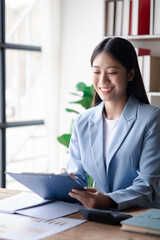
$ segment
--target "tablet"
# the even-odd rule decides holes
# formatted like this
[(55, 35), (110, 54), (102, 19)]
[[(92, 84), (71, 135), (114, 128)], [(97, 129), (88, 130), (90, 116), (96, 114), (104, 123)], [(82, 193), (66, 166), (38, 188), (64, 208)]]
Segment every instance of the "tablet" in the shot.
[(83, 186), (82, 186), (76, 181), (67, 173), (60, 174), (32, 173), (16, 173), (6, 172), (6, 174), (10, 176), (25, 186), (44, 199), (52, 199), (64, 201), (73, 202), (77, 202), (77, 200), (69, 196), (68, 193), (72, 191), (73, 188), (83, 190), (85, 190)]

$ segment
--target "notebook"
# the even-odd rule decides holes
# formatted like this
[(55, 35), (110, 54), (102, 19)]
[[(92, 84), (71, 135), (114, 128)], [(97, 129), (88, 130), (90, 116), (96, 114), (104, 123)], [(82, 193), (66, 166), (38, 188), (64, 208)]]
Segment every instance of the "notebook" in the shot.
[(51, 200), (53, 199), (56, 200), (71, 202), (77, 202), (77, 200), (69, 196), (68, 193), (72, 191), (73, 188), (83, 190), (85, 190), (83, 186), (82, 186), (76, 181), (67, 173), (60, 174), (56, 174), (28, 173), (16, 173), (6, 172), (6, 174), (7, 174), (25, 186), (44, 199)]
[(126, 220), (122, 221), (121, 222), (122, 226), (121, 229), (127, 231), (142, 233), (152, 235), (160, 236), (160, 209), (152, 209), (140, 214)]
[(71, 214), (79, 211), (80, 205), (78, 204), (59, 201), (49, 200), (45, 200), (40, 197), (36, 194), (32, 192), (22, 192), (18, 194), (4, 199), (0, 200), (0, 212), (5, 213), (16, 213), (27, 216), (39, 218), (47, 220), (49, 220), (57, 218)]
[(21, 193), (14, 195), (4, 199), (0, 200), (0, 212), (9, 213), (14, 213), (19, 210), (26, 209), (30, 207), (33, 207), (45, 204), (51, 202), (51, 200), (45, 200), (38, 196), (37, 194), (29, 192), (21, 192)]

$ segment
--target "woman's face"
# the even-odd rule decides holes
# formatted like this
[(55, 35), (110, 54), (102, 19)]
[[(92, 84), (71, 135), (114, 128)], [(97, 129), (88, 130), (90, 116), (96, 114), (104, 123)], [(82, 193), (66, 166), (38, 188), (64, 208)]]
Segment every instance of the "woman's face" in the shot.
[(106, 102), (109, 101), (116, 101), (114, 102), (124, 101), (124, 99), (127, 99), (127, 89), (128, 81), (132, 80), (131, 74), (127, 73), (126, 69), (117, 61), (110, 55), (104, 52), (100, 52), (95, 58), (92, 65), (92, 71), (93, 71), (92, 75), (92, 79), (94, 87), (96, 91), (102, 100)]

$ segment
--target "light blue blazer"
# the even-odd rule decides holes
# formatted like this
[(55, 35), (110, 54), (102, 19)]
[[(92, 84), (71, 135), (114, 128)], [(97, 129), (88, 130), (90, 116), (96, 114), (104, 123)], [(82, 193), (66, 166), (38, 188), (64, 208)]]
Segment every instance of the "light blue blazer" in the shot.
[(104, 145), (103, 141), (104, 137), (103, 120), (104, 101), (97, 106), (90, 109), (79, 115), (74, 124), (69, 150), (69, 159), (66, 167), (68, 172), (73, 172), (78, 180), (83, 186), (87, 186), (86, 172), (94, 179), (97, 189), (107, 195), (117, 203), (118, 210), (136, 206), (160, 208), (160, 109), (150, 105), (141, 103), (131, 95), (128, 100), (122, 113), (114, 136), (108, 151), (106, 167), (104, 161)]

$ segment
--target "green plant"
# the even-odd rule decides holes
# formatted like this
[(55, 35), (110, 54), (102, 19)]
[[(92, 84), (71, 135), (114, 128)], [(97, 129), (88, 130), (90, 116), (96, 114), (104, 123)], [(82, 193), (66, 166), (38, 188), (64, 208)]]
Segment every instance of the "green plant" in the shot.
[[(79, 82), (76, 86), (76, 93), (72, 93), (74, 92), (70, 93), (75, 96), (78, 96), (80, 99), (76, 101), (68, 102), (71, 104), (77, 104), (81, 105), (84, 109), (87, 109), (91, 107), (91, 105), (93, 98), (94, 94), (94, 90), (93, 85), (89, 86), (88, 86), (83, 82)], [(57, 137), (57, 140), (68, 149), (69, 147), (70, 140), (72, 132), (72, 129), (74, 121), (72, 118), (71, 125), (69, 133), (62, 134), (61, 136)], [(79, 111), (69, 108), (64, 109), (69, 113), (72, 113), (79, 114)], [(88, 174), (87, 176), (88, 182), (88, 186), (92, 186), (93, 184), (93, 180)], [(81, 95), (80, 93), (81, 91)]]

